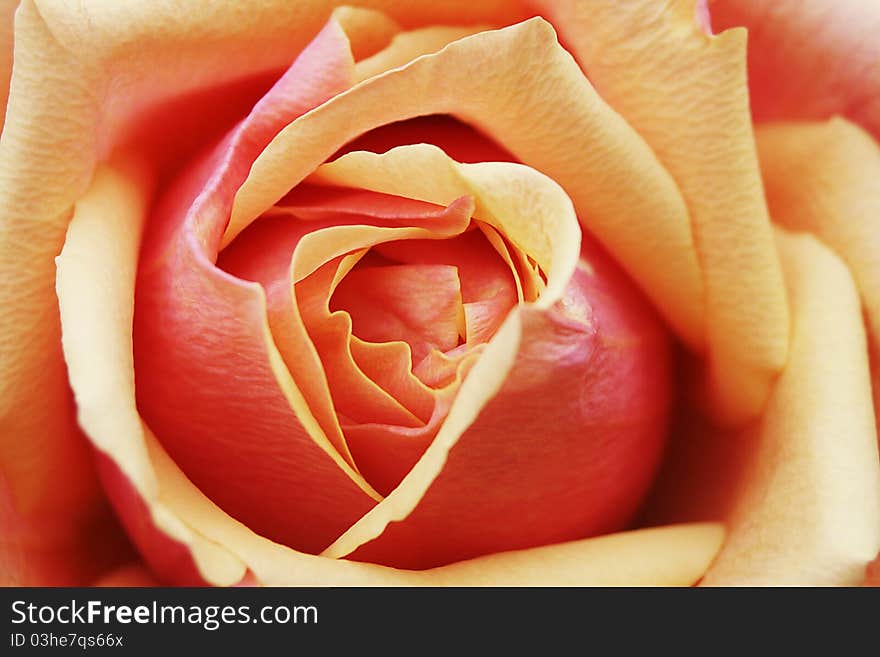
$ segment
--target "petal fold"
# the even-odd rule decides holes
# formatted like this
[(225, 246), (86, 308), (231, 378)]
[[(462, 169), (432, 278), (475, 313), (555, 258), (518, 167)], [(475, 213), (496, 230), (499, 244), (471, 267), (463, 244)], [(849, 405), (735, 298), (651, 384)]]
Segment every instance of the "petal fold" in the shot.
[(723, 431), (689, 413), (670, 441), (670, 449), (658, 487), (652, 495), (647, 522), (725, 520), (729, 537), (702, 582), (707, 585), (857, 585), (864, 579), (864, 567), (880, 549), (880, 465), (861, 308), (853, 279), (840, 259), (810, 235), (789, 233), (778, 227), (777, 240), (786, 276), (794, 320), (790, 361), (775, 386), (763, 418), (744, 430)]
[(842, 117), (825, 122), (771, 123), (757, 127), (756, 136), (769, 208), (774, 221), (790, 229), (810, 232), (834, 250), (847, 264), (856, 282), (864, 304), (872, 352), (875, 408), (880, 409), (880, 316), (880, 176), (880, 145), (865, 131)]
[[(765, 205), (753, 139), (746, 74), (746, 35), (744, 30), (732, 30), (716, 36), (707, 35), (699, 25), (695, 0), (616, 2), (612, 0), (585, 3), (572, 0), (533, 2), (547, 12), (575, 53), (587, 76), (606, 100), (643, 137), (678, 184), (689, 211), (705, 293), (705, 332), (709, 361), (709, 399), (719, 418), (735, 425), (759, 415), (774, 380), (786, 361), (789, 321), (782, 275), (775, 251), (772, 232)], [(704, 300), (688, 297), (689, 301), (702, 304)]]

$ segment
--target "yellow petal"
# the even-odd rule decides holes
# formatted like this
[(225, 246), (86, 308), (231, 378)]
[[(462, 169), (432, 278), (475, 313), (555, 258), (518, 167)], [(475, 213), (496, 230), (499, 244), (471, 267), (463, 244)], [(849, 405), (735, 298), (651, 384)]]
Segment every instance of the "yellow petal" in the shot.
[[(64, 226), (53, 228), (51, 220), (66, 221), (68, 215), (52, 208), (52, 191), (40, 194), (35, 180), (27, 199), (6, 193), (20, 175), (30, 173), (28, 159), (16, 160), (9, 155), (25, 138), (15, 114), (28, 110), (27, 91), (35, 93), (45, 102), (62, 102), (51, 90), (38, 90), (26, 78), (23, 92), (13, 91), (0, 146), (0, 281), (0, 308), (0, 364), (0, 460), (17, 512), (26, 517), (50, 517), (63, 524), (72, 535), (83, 532), (100, 499), (89, 452), (76, 426), (61, 353), (54, 292), (54, 256), (60, 250)], [(16, 43), (24, 71), (28, 68), (27, 52), (40, 66), (58, 52), (42, 24), (34, 24), (31, 8), (26, 3), (18, 13)], [(33, 138), (39, 139), (52, 130), (31, 128)], [(62, 171), (57, 171), (60, 181), (66, 177)]]
[[(766, 124), (757, 128), (756, 136), (768, 203), (774, 221), (789, 228), (811, 232), (829, 246), (845, 261), (853, 275), (863, 300), (874, 354), (880, 356), (880, 240), (880, 148), (868, 133), (845, 119), (836, 118), (826, 122)], [(875, 368), (874, 377), (875, 406), (880, 407), (880, 371)]]
[(358, 7), (346, 6), (336, 7), (331, 16), (349, 37), (352, 54), (356, 61), (366, 58), (385, 48), (401, 29), (400, 25), (383, 12)]
[(695, 523), (659, 527), (599, 536), (595, 538), (532, 549), (496, 554), (427, 571), (422, 576), (423, 583), (428, 585), (477, 586), (690, 586), (701, 578), (724, 541), (723, 525), (711, 523)]
[(648, 515), (650, 521), (727, 520), (729, 536), (703, 582), (708, 585), (857, 585), (863, 580), (865, 566), (880, 549), (880, 465), (860, 304), (853, 281), (844, 264), (812, 236), (791, 234), (777, 228), (777, 241), (783, 262), (793, 315), (790, 361), (775, 386), (763, 418), (744, 430), (723, 432), (691, 418), (674, 441)]
[(582, 221), (604, 243), (655, 302), (683, 338), (694, 347), (702, 344), (702, 286), (686, 209), (675, 185), (648, 147), (595, 92), (545, 21), (533, 19), (505, 29), (482, 33), (453, 42), (439, 52), (367, 80), (292, 123), (279, 134), (255, 162), (250, 176), (238, 193), (225, 239), (227, 243), (247, 224), (262, 213), (348, 141), (380, 125), (431, 113), (451, 113), (493, 137), (522, 161), (557, 181), (571, 198)]
[(393, 68), (403, 66), (420, 56), (437, 52), (450, 43), (457, 40), (487, 30), (487, 26), (452, 27), (442, 26), (436, 26), (401, 33), (395, 36), (388, 46), (375, 54), (371, 57), (358, 62), (355, 72), (355, 81), (359, 82), (380, 74)]
[(709, 347), (711, 394), (720, 418), (735, 422), (756, 417), (765, 402), (773, 380), (785, 363), (789, 322), (784, 288), (763, 196), (752, 133), (746, 75), (746, 32), (739, 28), (711, 38), (698, 25), (695, 0), (617, 2), (608, 0), (585, 3), (574, 0), (547, 0), (536, 2), (552, 17), (601, 95), (642, 135), (678, 184), (690, 213), (706, 295), (706, 334)]

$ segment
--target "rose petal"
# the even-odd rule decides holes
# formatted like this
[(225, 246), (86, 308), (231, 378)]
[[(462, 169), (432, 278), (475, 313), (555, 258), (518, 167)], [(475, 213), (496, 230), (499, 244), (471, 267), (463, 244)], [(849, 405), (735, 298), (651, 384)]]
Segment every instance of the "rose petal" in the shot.
[(360, 151), (349, 153), (332, 162), (320, 166), (309, 179), (311, 183), (354, 187), (444, 205), (464, 196), (473, 197), (475, 204), (474, 217), (494, 228), (522, 252), (533, 258), (547, 275), (546, 293), (535, 303), (542, 307), (549, 307), (561, 296), (577, 261), (580, 233), (570, 200), (554, 181), (528, 167), (514, 163), (498, 162), (464, 164), (455, 162), (438, 148), (427, 144), (397, 147), (383, 154)]
[(267, 319), (265, 294), (261, 286), (234, 278), (214, 266), (217, 246), (234, 192), (246, 174), (253, 157), (280, 126), (346, 87), (353, 65), (345, 33), (331, 20), (266, 96), (206, 162), (207, 176), (197, 167), (167, 197), (145, 237), (138, 274), (134, 340), (139, 409), (171, 455), (193, 481), (225, 509), (261, 533), (306, 551), (320, 551), (369, 508), (379, 496), (348, 463), (341, 439), (323, 431), (285, 365), (271, 335)]
[(865, 340), (859, 300), (849, 272), (837, 258), (810, 237), (791, 237), (780, 231), (778, 241), (792, 302), (794, 323), (791, 356), (771, 398), (761, 424), (761, 448), (735, 510), (729, 518), (730, 536), (704, 579), (705, 584), (857, 584), (862, 580), (864, 564), (880, 550), (880, 469)]
[(703, 581), (711, 585), (855, 585), (862, 581), (865, 566), (880, 550), (880, 465), (860, 304), (853, 281), (844, 264), (812, 236), (789, 234), (777, 228), (777, 239), (785, 270), (793, 312), (791, 360), (776, 385), (762, 420), (742, 431), (720, 432), (706, 424), (694, 423), (683, 435), (673, 438), (659, 489), (652, 495), (651, 521), (725, 519), (730, 531), (724, 547)]
[(12, 69), (13, 51), (13, 30), (14, 14), (20, 0), (0, 0), (0, 132), (1, 134), (5, 119), (7, 102)]
[[(70, 206), (57, 207), (55, 185), (66, 186), (71, 175), (66, 165), (48, 170), (41, 166), (47, 155), (39, 142), (67, 126), (33, 106), (43, 103), (63, 105), (67, 98), (62, 90), (40, 87), (32, 77), (63, 53), (29, 2), (23, 3), (17, 14), (15, 45), (18, 55), (15, 65), (19, 82), (13, 81), (7, 115), (0, 144), (0, 206), (3, 214), (0, 235), (0, 302), (0, 364), (0, 468), (10, 491), (7, 500), (21, 528), (53, 528), (53, 538), (46, 542), (61, 551), (69, 548), (69, 567), (75, 578), (92, 568), (89, 545), (98, 539), (93, 529), (97, 518), (107, 516), (88, 447), (75, 422), (74, 411), (61, 352), (54, 287), (54, 257), (60, 249)], [(17, 543), (16, 531), (10, 531), (11, 543)], [(66, 567), (59, 558), (60, 570)]]
[(397, 34), (386, 47), (367, 59), (360, 61), (356, 67), (355, 78), (358, 82), (408, 64), (418, 57), (436, 52), (452, 42), (492, 28), (483, 24), (482, 26), (455, 27), (439, 26), (425, 28)]
[[(873, 353), (880, 355), (880, 242), (880, 146), (864, 131), (844, 119), (836, 118), (824, 123), (767, 124), (758, 128), (756, 135), (767, 198), (774, 221), (788, 228), (812, 232), (835, 251), (848, 264), (861, 294), (867, 318)], [(880, 409), (880, 372), (876, 360), (873, 374), (876, 409)]]
[[(397, 262), (415, 264), (452, 264), (458, 271), (465, 317), (467, 342), (472, 345), (488, 341), (503, 321), (507, 313), (517, 303), (517, 295), (513, 277), (507, 265), (487, 240), (482, 230), (472, 230), (452, 240), (415, 240), (387, 243), (376, 247), (375, 251)], [(494, 230), (487, 226), (482, 226), (483, 230)]]
[(583, 3), (572, 0), (543, 0), (533, 3), (547, 11), (573, 49), (587, 75), (605, 99), (642, 135), (678, 184), (689, 209), (706, 296), (706, 337), (709, 355), (710, 394), (720, 418), (733, 423), (757, 417), (768, 395), (773, 381), (785, 363), (789, 322), (784, 287), (763, 196), (752, 132), (746, 73), (746, 33), (741, 29), (710, 37), (697, 24), (694, 0), (659, 3), (650, 0), (622, 3), (611, 0)]
[[(384, 422), (409, 426), (421, 426), (430, 413), (429, 409), (418, 408), (423, 412), (416, 416), (403, 404), (388, 393), (361, 370), (350, 346), (353, 330), (351, 318), (346, 311), (331, 312), (329, 306), (333, 278), (337, 273), (338, 263), (332, 262), (296, 285), (298, 303), (308, 335), (300, 339), (313, 341), (321, 359), (321, 366), (326, 374), (336, 409), (342, 414), (358, 422)], [(269, 312), (279, 313), (278, 309), (273, 309)]]
[(723, 543), (724, 531), (720, 525), (706, 523), (687, 525), (674, 525), (606, 535), (579, 541), (499, 554), (457, 563), (425, 572), (422, 580), (424, 584), (454, 586), (503, 586), (507, 585), (532, 586), (687, 586), (697, 582)]
[(285, 128), (255, 162), (248, 180), (238, 193), (226, 237), (226, 242), (346, 143), (377, 126), (427, 114), (452, 114), (491, 136), (522, 161), (556, 179), (570, 195), (581, 217), (660, 307), (666, 317), (690, 344), (700, 345), (703, 325), (702, 286), (686, 210), (677, 189), (645, 143), (600, 99), (545, 22), (537, 18), (506, 29), (478, 34), (455, 42), (440, 51), (361, 83)]
[(870, 1), (841, 2), (837, 0), (714, 0), (712, 7), (713, 21), (718, 29), (742, 25), (749, 29), (749, 80), (752, 108), (756, 121), (823, 119), (840, 114), (859, 124), (880, 140), (880, 76), (876, 73), (880, 54), (880, 4)]

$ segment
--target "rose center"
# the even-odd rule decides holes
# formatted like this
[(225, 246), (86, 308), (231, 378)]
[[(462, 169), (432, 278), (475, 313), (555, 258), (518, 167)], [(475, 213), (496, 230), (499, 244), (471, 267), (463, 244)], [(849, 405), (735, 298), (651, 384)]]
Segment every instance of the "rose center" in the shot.
[(404, 341), (410, 348), (413, 373), (429, 386), (445, 385), (452, 372), (445, 371), (474, 347), (489, 340), (517, 301), (514, 273), (476, 227), (461, 235), (447, 240), (399, 240), (376, 246), (363, 255), (339, 283), (330, 300), (331, 311), (346, 311), (351, 318), (353, 335), (362, 340), (375, 343)]

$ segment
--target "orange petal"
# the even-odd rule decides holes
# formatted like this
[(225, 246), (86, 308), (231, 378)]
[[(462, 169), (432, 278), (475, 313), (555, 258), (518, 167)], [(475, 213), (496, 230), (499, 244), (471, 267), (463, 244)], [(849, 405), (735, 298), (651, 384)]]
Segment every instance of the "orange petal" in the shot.
[(794, 312), (791, 358), (775, 389), (761, 424), (761, 445), (737, 505), (729, 519), (730, 536), (703, 582), (707, 584), (859, 584), (866, 564), (880, 549), (880, 470), (864, 331), (858, 295), (847, 268), (829, 251), (809, 236), (792, 237), (779, 231), (779, 244)]
[(297, 302), (308, 336), (303, 339), (312, 341), (321, 359), (321, 365), (325, 371), (335, 406), (340, 413), (357, 422), (384, 422), (409, 426), (421, 426), (426, 418), (414, 416), (402, 403), (365, 375), (358, 365), (350, 346), (353, 330), (351, 318), (346, 311), (330, 312), (329, 299), (334, 278), (337, 274), (338, 261), (332, 261), (296, 285)]
[(876, 587), (880, 586), (880, 554), (878, 557), (871, 562), (866, 568), (863, 586), (867, 586)]
[(507, 313), (517, 303), (517, 293), (510, 270), (486, 238), (482, 230), (471, 230), (453, 239), (441, 240), (416, 240), (392, 242), (377, 246), (374, 250), (396, 262), (453, 265), (458, 272), (466, 325), (465, 330), (467, 342), (473, 344), (488, 341), (503, 321)]
[(757, 121), (824, 119), (840, 114), (857, 123), (880, 140), (880, 76), (877, 71), (880, 60), (880, 5), (870, 0), (843, 2), (832, 0), (713, 0), (711, 7), (715, 27), (745, 26), (749, 32), (749, 82), (753, 115)]
[(1, 134), (5, 119), (10, 79), (12, 70), (13, 50), (13, 30), (14, 14), (20, 0), (0, 0), (0, 132)]
[(21, 514), (4, 475), (0, 472), (0, 586), (84, 586), (101, 573), (133, 557), (133, 550), (107, 504), (96, 504), (87, 514), (80, 512), (76, 519), (84, 525), (80, 529), (61, 513), (25, 516)]
[[(688, 206), (705, 290), (705, 336), (708, 343), (711, 396), (720, 418), (734, 423), (756, 417), (767, 399), (773, 380), (786, 362), (789, 323), (784, 287), (763, 196), (752, 131), (746, 73), (746, 33), (739, 29), (709, 37), (698, 24), (695, 0), (658, 3), (648, 0), (622, 3), (611, 0), (583, 3), (573, 0), (533, 2), (548, 12), (603, 98), (643, 136), (677, 183)], [(797, 32), (799, 41), (808, 32)]]
[[(880, 146), (866, 132), (844, 119), (837, 118), (823, 123), (801, 123), (767, 124), (758, 128), (756, 134), (768, 204), (774, 221), (789, 228), (811, 232), (829, 246), (847, 263), (861, 294), (866, 314), (873, 353), (880, 357), (880, 258), (880, 173)], [(875, 360), (874, 379), (875, 408), (880, 409), (880, 371)]]
[(720, 432), (707, 424), (694, 423), (683, 436), (674, 437), (661, 482), (651, 502), (656, 511), (648, 516), (653, 521), (724, 519), (730, 532), (724, 546), (703, 581), (711, 585), (856, 585), (863, 580), (865, 566), (880, 550), (880, 465), (860, 304), (851, 276), (842, 262), (812, 236), (789, 234), (778, 228), (777, 235), (793, 311), (792, 349), (789, 364), (776, 384), (763, 418), (743, 431)]

